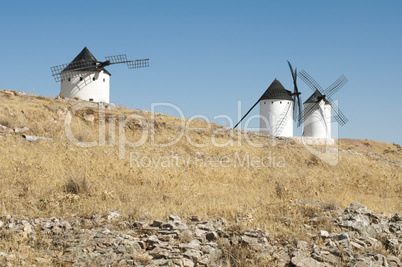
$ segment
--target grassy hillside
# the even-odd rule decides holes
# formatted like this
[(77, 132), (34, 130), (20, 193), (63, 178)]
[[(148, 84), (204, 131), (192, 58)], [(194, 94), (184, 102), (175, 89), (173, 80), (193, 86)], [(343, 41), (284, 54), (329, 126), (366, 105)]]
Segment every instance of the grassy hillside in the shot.
[[(0, 91), (0, 124), (4, 126), (0, 131), (0, 215), (49, 216), (85, 216), (97, 213), (104, 214), (113, 209), (134, 219), (162, 219), (173, 213), (185, 218), (191, 215), (196, 215), (206, 218), (221, 216), (230, 221), (271, 231), (277, 235), (302, 232), (301, 227), (306, 219), (337, 206), (345, 207), (356, 200), (377, 213), (392, 214), (402, 210), (402, 151), (400, 145), (363, 140), (339, 140), (339, 163), (334, 167), (310, 153), (303, 144), (285, 138), (275, 139), (261, 134), (230, 130), (199, 120), (190, 121), (149, 112), (108, 106), (100, 108), (95, 104), (74, 100), (45, 98), (8, 91)], [(31, 142), (22, 137), (23, 134), (50, 138)], [(138, 147), (130, 147), (127, 143), (142, 142)], [(291, 218), (292, 224), (283, 224), (284, 218)], [(27, 131), (19, 133), (21, 127), (29, 127)], [(324, 147), (313, 147), (324, 152)], [(321, 205), (311, 205), (317, 201)], [(174, 145), (165, 145), (174, 141)], [(182, 131), (184, 136), (179, 138)]]

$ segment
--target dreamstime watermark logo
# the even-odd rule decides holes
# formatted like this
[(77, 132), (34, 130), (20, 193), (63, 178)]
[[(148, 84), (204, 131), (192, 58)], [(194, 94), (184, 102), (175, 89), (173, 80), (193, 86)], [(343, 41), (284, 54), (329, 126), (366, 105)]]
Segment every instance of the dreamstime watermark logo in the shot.
[[(214, 121), (219, 121), (228, 127), (213, 127), (208, 117), (203, 115), (197, 115), (187, 118), (179, 107), (170, 103), (152, 103), (150, 112), (140, 111), (134, 111), (130, 114), (126, 115), (121, 114), (117, 115), (107, 111), (108, 104), (85, 102), (79, 102), (65, 113), (64, 126), (65, 133), (69, 141), (78, 147), (94, 147), (117, 146), (119, 159), (127, 159), (127, 149), (137, 149), (145, 145), (157, 148), (166, 148), (174, 146), (183, 139), (196, 150), (209, 147), (219, 147), (217, 148), (240, 146), (245, 142), (250, 146), (257, 148), (263, 148), (268, 145), (260, 140), (256, 142), (255, 132), (261, 130), (266, 132), (270, 130), (250, 127), (251, 121), (258, 119), (268, 125), (267, 118), (259, 115), (250, 116), (244, 123), (243, 130), (237, 130), (233, 129), (234, 122), (231, 117), (225, 114), (220, 114), (213, 117)], [(263, 157), (255, 157), (248, 154), (243, 155), (235, 154), (221, 158), (209, 158), (198, 156), (174, 156), (152, 157), (134, 152), (130, 152), (130, 165), (140, 167), (162, 167), (166, 166), (179, 168), (188, 166), (228, 168), (232, 167), (263, 168), (282, 167), (286, 165), (282, 159), (275, 161), (275, 155), (271, 155), (271, 151), (267, 151)], [(307, 150), (319, 158), (335, 166), (338, 162), (338, 152), (336, 144), (329, 147), (324, 151), (315, 147), (315, 143), (308, 138), (299, 137)], [(74, 114), (96, 115), (97, 119), (91, 118), (87, 120), (98, 122), (97, 137), (91, 140), (88, 133), (82, 133), (73, 122)], [(157, 108), (167, 108), (175, 111), (178, 115), (174, 124), (164, 126), (174, 128), (167, 140), (161, 141), (159, 127), (164, 124), (157, 112)], [(266, 139), (272, 146), (276, 146), (276, 138), (268, 135)], [(238, 101), (238, 117), (236, 123), (241, 117), (241, 102)], [(209, 137), (200, 139), (194, 132), (201, 134), (207, 132), (204, 136)], [(196, 122), (206, 122), (199, 124), (195, 128)], [(131, 135), (135, 131), (135, 138)]]

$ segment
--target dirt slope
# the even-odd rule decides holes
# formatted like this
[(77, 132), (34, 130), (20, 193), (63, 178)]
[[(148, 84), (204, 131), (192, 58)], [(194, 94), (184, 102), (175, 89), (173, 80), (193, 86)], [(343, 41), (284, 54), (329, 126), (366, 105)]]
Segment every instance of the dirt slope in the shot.
[[(178, 214), (182, 217), (193, 215), (204, 217), (215, 217), (220, 216), (232, 221), (243, 220), (248, 225), (270, 230), (295, 231), (296, 227), (287, 228), (278, 222), (284, 217), (292, 217), (302, 224), (307, 211), (300, 201), (311, 199), (345, 207), (356, 200), (377, 213), (391, 214), (401, 210), (402, 174), (402, 151), (398, 145), (374, 141), (340, 139), (339, 146), (330, 148), (336, 151), (339, 162), (334, 166), (314, 155), (302, 144), (286, 138), (274, 138), (260, 134), (235, 131), (199, 120), (190, 121), (139, 110), (129, 110), (122, 107), (104, 106), (78, 100), (52, 99), (11, 91), (1, 90), (0, 95), (0, 160), (1, 164), (0, 173), (0, 214), (8, 214), (38, 216), (64, 216), (85, 215), (97, 213), (107, 214), (112, 208), (136, 218), (163, 218), (172, 213)], [(22, 135), (29, 135), (50, 138), (33, 141), (26, 140)], [(323, 146), (310, 148), (328, 152)]]

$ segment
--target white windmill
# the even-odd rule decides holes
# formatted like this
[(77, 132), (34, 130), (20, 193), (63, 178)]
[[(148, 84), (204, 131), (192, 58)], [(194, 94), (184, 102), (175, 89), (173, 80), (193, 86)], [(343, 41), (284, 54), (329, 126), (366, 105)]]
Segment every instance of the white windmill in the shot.
[(348, 120), (344, 114), (339, 109), (336, 104), (331, 98), (331, 96), (341, 89), (348, 80), (342, 75), (334, 83), (324, 90), (320, 86), (308, 73), (303, 70), (299, 74), (300, 78), (315, 92), (304, 102), (304, 110), (303, 115), (299, 117), (299, 126), (302, 122), (304, 125), (303, 136), (307, 137), (322, 138), (331, 138), (331, 116), (333, 116), (338, 123), (342, 126), (347, 123)]
[(284, 88), (282, 84), (276, 79), (275, 79), (261, 97), (259, 101), (260, 107), (260, 132), (270, 134), (276, 136), (293, 136), (293, 106), (292, 93)]
[(97, 60), (87, 48), (86, 46), (70, 63), (52, 67), (51, 70), (56, 82), (61, 82), (61, 87), (60, 94), (68, 98), (73, 98), (77, 97), (83, 100), (89, 101), (109, 103), (110, 87), (110, 78), (111, 74), (104, 68), (109, 65), (122, 63), (127, 64), (129, 69), (149, 67), (149, 59), (127, 60), (127, 56), (125, 54), (106, 57), (106, 61), (102, 62)]
[(293, 71), (292, 65), (288, 62), (292, 74), (294, 86), (294, 92), (285, 89), (279, 80), (275, 79), (260, 98), (234, 127), (235, 129), (239, 124), (251, 111), (259, 102), (260, 106), (260, 132), (270, 134), (276, 136), (293, 137), (293, 122), (299, 115), (301, 111), (300, 106), (300, 93), (298, 90), (296, 82), (297, 76), (297, 71)]

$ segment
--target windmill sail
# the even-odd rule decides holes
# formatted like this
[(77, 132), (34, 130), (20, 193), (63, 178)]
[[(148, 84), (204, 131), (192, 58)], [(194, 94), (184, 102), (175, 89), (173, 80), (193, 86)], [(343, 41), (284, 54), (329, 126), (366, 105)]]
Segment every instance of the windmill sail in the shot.
[(301, 78), (314, 92), (312, 96), (304, 103), (304, 111), (303, 116), (299, 119), (299, 123), (304, 123), (304, 130), (303, 132), (305, 136), (330, 138), (331, 115), (342, 127), (348, 120), (344, 114), (339, 109), (336, 103), (331, 98), (331, 96), (341, 89), (346, 83), (347, 79), (342, 75), (328, 87), (324, 91), (321, 87), (308, 73), (303, 70), (298, 74)]
[(287, 61), (291, 72), (294, 86), (294, 90), (292, 94), (293, 100), (293, 120), (298, 122), (297, 125), (298, 128), (300, 125), (299, 119), (302, 115), (301, 102), (301, 94), (298, 89), (297, 84), (297, 68), (295, 68), (294, 72), (291, 63), (288, 61)]
[[(306, 71), (302, 70), (299, 74), (300, 78), (315, 92), (309, 99), (315, 97), (315, 101), (318, 102), (322, 100), (331, 106), (331, 110), (334, 114), (334, 118), (341, 126), (349, 122), (345, 115), (341, 112), (336, 104), (332, 99), (331, 96), (341, 89), (348, 81), (344, 75), (342, 75), (333, 83), (329, 87), (324, 90), (321, 87)], [(317, 105), (311, 107), (306, 111), (305, 109), (303, 117), (298, 122), (304, 122), (307, 117), (311, 115), (311, 114), (317, 107)]]
[(65, 78), (72, 78), (83, 75), (86, 72), (97, 72), (102, 71), (109, 72), (104, 67), (114, 64), (126, 64), (129, 69), (141, 68), (145, 67), (149, 67), (149, 59), (128, 60), (126, 54), (123, 54), (105, 57), (107, 61), (98, 61), (89, 50), (85, 47), (80, 53), (80, 54), (76, 56), (72, 62), (66, 64), (62, 64), (57, 66), (51, 67), (52, 76), (53, 76), (56, 82), (60, 82), (62, 77)]

